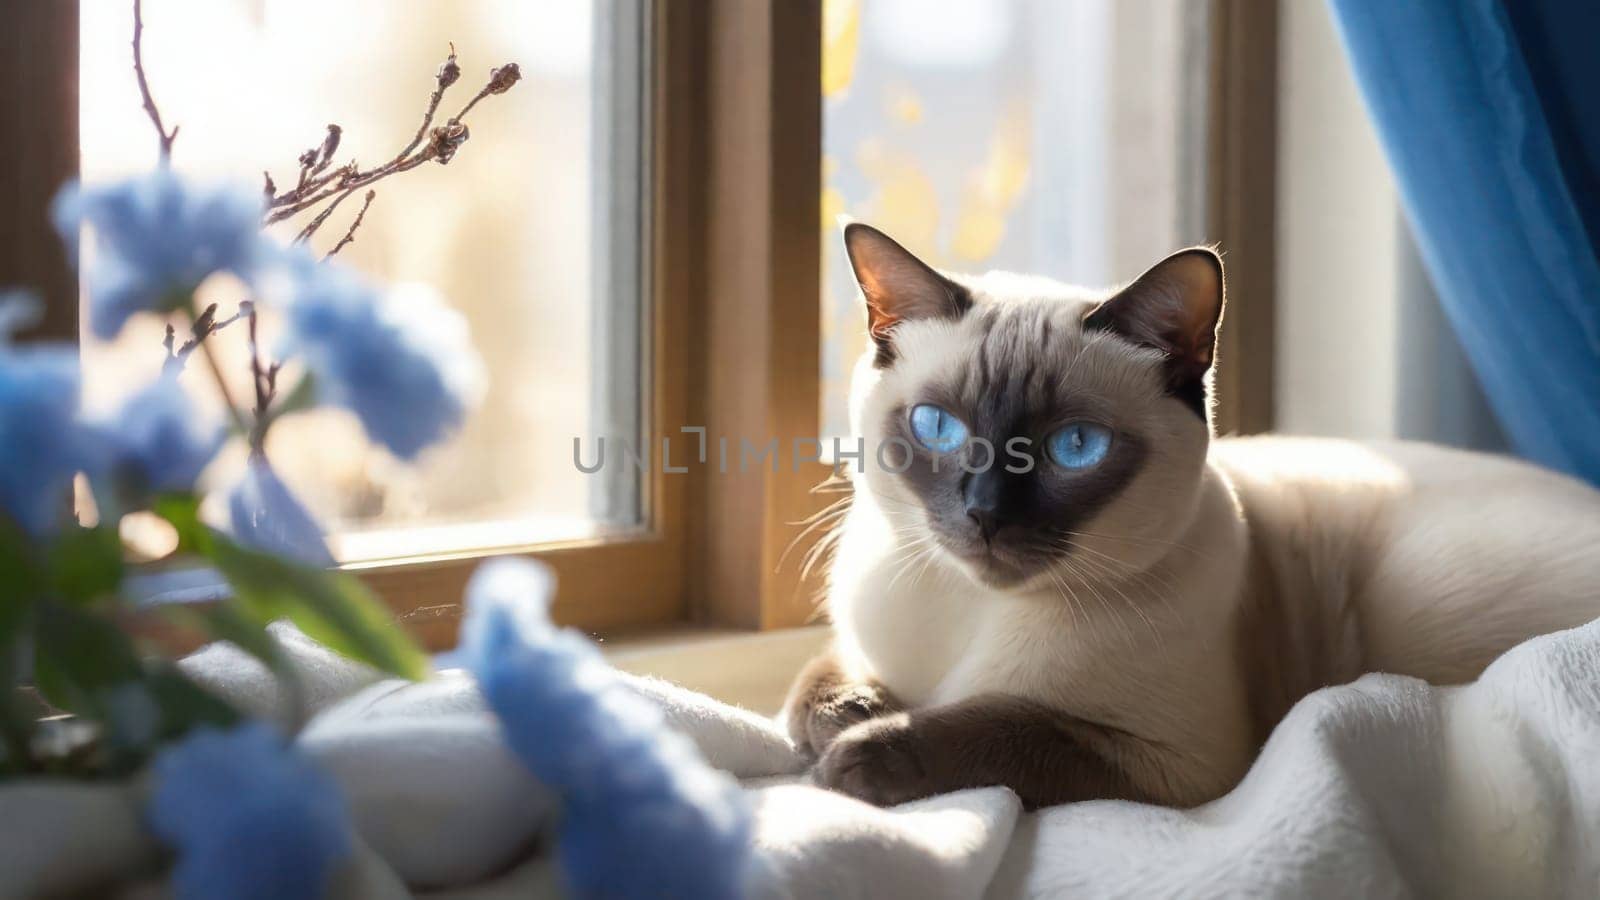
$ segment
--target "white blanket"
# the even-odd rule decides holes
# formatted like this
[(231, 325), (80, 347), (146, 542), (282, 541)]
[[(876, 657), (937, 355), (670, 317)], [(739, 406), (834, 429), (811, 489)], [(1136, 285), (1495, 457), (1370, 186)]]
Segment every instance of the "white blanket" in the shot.
[[(1005, 788), (972, 789), (883, 811), (803, 783), (803, 764), (773, 722), (662, 682), (633, 678), (636, 688), (665, 707), (670, 722), (694, 738), (709, 761), (745, 780), (757, 810), (757, 862), (751, 892), (760, 898), (1107, 896), (1482, 897), (1600, 896), (1600, 629), (1600, 623), (1531, 641), (1497, 661), (1475, 685), (1440, 689), (1403, 677), (1373, 676), (1307, 697), (1281, 724), (1244, 782), (1230, 796), (1187, 812), (1111, 801), (1070, 804), (1027, 815)], [(421, 896), (479, 898), (520, 895), (552, 878), (538, 861), (517, 864), (549, 813), (548, 799), (498, 741), (495, 723), (464, 672), (447, 672), (428, 684), (380, 683), (286, 630), (319, 712), (301, 738), (304, 747), (342, 782), (365, 850)], [(218, 644), (184, 662), (194, 675), (265, 715), (275, 709), (275, 694), (263, 670), (231, 648)], [(94, 840), (115, 843), (102, 829)]]

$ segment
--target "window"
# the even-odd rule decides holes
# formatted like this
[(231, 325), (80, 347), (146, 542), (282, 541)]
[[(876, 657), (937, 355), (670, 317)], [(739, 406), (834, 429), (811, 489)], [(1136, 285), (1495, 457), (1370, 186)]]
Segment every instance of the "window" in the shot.
[[(666, 51), (668, 32), (688, 33), (705, 23), (642, 0), (599, 2), (488, 0), (418, 7), (368, 0), (331, 6), (295, 0), (232, 0), (203, 4), (146, 0), (145, 61), (168, 122), (183, 124), (174, 159), (184, 170), (226, 177), (268, 169), (281, 183), (293, 179), (294, 156), (320, 142), (329, 121), (343, 127), (338, 159), (387, 160), (414, 134), (440, 64), (455, 40), (463, 75), (441, 106), (441, 119), (466, 102), (494, 65), (517, 60), (524, 76), (513, 92), (485, 99), (472, 113), (470, 140), (447, 167), (430, 164), (378, 183), (378, 197), (344, 259), (390, 284), (427, 284), (467, 316), (491, 377), (486, 399), (461, 436), (409, 470), (366, 445), (359, 430), (335, 413), (284, 425), (269, 451), (277, 467), (332, 527), (331, 544), (432, 647), (452, 643), (465, 582), (482, 555), (533, 552), (553, 567), (563, 587), (553, 614), (560, 620), (601, 631), (661, 625), (687, 618), (683, 486), (620, 464), (587, 476), (574, 465), (573, 440), (603, 435), (638, 448), (658, 443), (668, 421), (683, 422), (685, 349), (657, 324), (681, 321), (687, 258), (655, 266), (656, 242), (687, 231), (682, 189), (661, 204), (662, 171), (691, 165), (687, 141), (658, 139), (657, 120), (693, 118), (692, 89), (665, 90), (666, 71), (693, 73), (689, 49)], [(40, 211), (65, 176), (99, 178), (149, 167), (156, 154), (128, 63), (132, 3), (42, 5), (18, 24), (73, 65), (52, 67), (70, 116), (57, 117), (48, 92), (23, 94), (49, 124), (28, 145), (52, 148), (33, 191), (26, 170), (16, 182), (20, 207)], [(89, 403), (114, 403), (123, 375), (161, 364), (160, 325), (103, 346), (82, 335)], [(71, 275), (53, 259), (41, 268), (21, 253), (0, 255), (0, 267), (39, 282)], [(47, 332), (61, 337), (77, 331), (62, 290), (50, 289)], [(326, 249), (357, 210), (353, 200), (314, 240)], [(225, 317), (238, 299), (220, 279), (207, 287)], [(49, 247), (41, 214), (26, 239)], [(227, 463), (207, 476), (226, 485)]]
[[(834, 497), (809, 491), (828, 472), (799, 442), (839, 432), (846, 370), (863, 332), (831, 215), (845, 211), (881, 224), (938, 264), (958, 269), (1021, 268), (1090, 283), (1125, 278), (1176, 243), (1220, 240), (1229, 262), (1229, 303), (1218, 372), (1224, 430), (1262, 428), (1270, 421), (1272, 240), (1276, 5), (1262, 0), (971, 0), (931, 6), (909, 0), (702, 3), (667, 0), (480, 0), (424, 5), (368, 0), (313, 5), (307, 0), (145, 0), (147, 66), (170, 123), (181, 123), (176, 164), (221, 175), (283, 169), (333, 121), (344, 127), (340, 157), (384, 158), (412, 134), (448, 40), (456, 40), (465, 89), (493, 65), (518, 60), (525, 82), (474, 110), (471, 139), (448, 166), (417, 169), (385, 182), (346, 259), (389, 282), (429, 282), (468, 316), (493, 380), (483, 407), (462, 437), (410, 472), (368, 452), (355, 429), (331, 420), (280, 435), (279, 466), (332, 522), (341, 554), (434, 649), (453, 642), (463, 585), (484, 555), (527, 552), (551, 565), (559, 578), (556, 619), (605, 634), (686, 622), (768, 629), (810, 621), (817, 584), (800, 573), (797, 525)], [(22, 4), (0, 34), (6, 117), (0, 124), (0, 189), (19, 231), (0, 246), (0, 283), (36, 285), (48, 299), (43, 335), (77, 336), (75, 279), (46, 223), (49, 197), (80, 169), (90, 179), (148, 166), (155, 144), (128, 73), (129, 2)], [(160, 364), (160, 329), (83, 347), (92, 402), (112, 402), (120, 373)], [(779, 467), (726, 472), (692, 461), (700, 427), (709, 441), (783, 441)], [(655, 463), (584, 476), (573, 464), (572, 437), (632, 435)], [(660, 447), (669, 439), (685, 473), (665, 472)], [(222, 283), (210, 287), (225, 313), (234, 301)], [(342, 234), (337, 214), (321, 240)]]
[[(641, 524), (639, 473), (616, 465), (587, 478), (572, 463), (572, 438), (604, 434), (637, 445), (640, 431), (643, 220), (642, 18), (630, 3), (494, 0), (420, 6), (376, 0), (330, 4), (313, 0), (145, 0), (144, 58), (165, 119), (181, 126), (174, 163), (189, 172), (234, 179), (267, 170), (280, 185), (293, 186), (297, 153), (322, 141), (327, 122), (343, 127), (337, 160), (375, 164), (394, 155), (416, 130), (439, 66), (455, 43), (463, 74), (442, 103), (440, 120), (467, 102), (492, 66), (517, 60), (524, 77), (512, 92), (487, 98), (472, 111), (470, 138), (448, 165), (429, 163), (376, 184), (377, 197), (342, 259), (393, 285), (436, 291), (466, 318), (491, 376), (482, 404), (457, 438), (427, 453), (416, 465), (401, 465), (366, 439), (349, 415), (329, 410), (285, 420), (267, 448), (274, 465), (323, 519), (340, 560), (361, 563), (580, 539)], [(156, 159), (128, 56), (132, 6), (117, 1), (82, 5), (80, 103), (82, 174), (92, 181), (147, 170)], [(108, 345), (83, 337), (87, 403), (113, 407), (125, 385), (144, 383), (163, 363), (161, 323), (142, 319)], [(336, 242), (360, 208), (357, 196), (340, 208), (311, 242), (323, 251)], [(227, 372), (245, 375), (245, 341), (239, 331), (212, 339)], [(204, 292), (225, 318), (242, 298), (223, 282)], [(230, 483), (244, 462), (242, 448), (207, 474), (213, 485)], [(310, 219), (313, 209), (275, 226), (287, 240)], [(248, 379), (241, 377), (234, 393), (248, 396)]]
[(1017, 0), (835, 0), (824, 5), (824, 223), (823, 374), (824, 434), (847, 433), (845, 403), (850, 372), (866, 341), (863, 312), (833, 221), (840, 213), (877, 225), (935, 267), (968, 272), (1004, 269), (1054, 277), (1076, 284), (1107, 285), (1131, 278), (1172, 250), (1205, 239), (1204, 174), (1206, 87), (1205, 4), (1176, 0), (1079, 0), (1070, 3)]

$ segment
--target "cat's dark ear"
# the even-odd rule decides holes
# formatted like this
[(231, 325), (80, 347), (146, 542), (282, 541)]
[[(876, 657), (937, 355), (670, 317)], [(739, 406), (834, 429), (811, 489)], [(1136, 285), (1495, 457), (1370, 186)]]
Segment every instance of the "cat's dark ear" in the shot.
[(1122, 290), (1092, 309), (1084, 318), (1085, 329), (1112, 331), (1135, 343), (1164, 352), (1169, 390), (1205, 418), (1205, 376), (1214, 361), (1216, 333), (1224, 304), (1225, 285), (1222, 261), (1212, 248), (1194, 247), (1173, 254), (1154, 266)]
[(899, 244), (877, 229), (860, 223), (849, 223), (844, 229), (845, 248), (867, 306), (869, 331), (878, 348), (877, 363), (881, 368), (895, 359), (891, 336), (892, 329), (902, 321), (929, 318), (960, 318), (971, 305), (971, 298), (965, 289), (941, 275)]

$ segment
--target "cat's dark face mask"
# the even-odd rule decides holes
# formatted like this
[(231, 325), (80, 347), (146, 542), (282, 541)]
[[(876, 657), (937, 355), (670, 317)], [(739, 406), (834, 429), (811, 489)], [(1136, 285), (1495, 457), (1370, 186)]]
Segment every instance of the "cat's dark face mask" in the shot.
[(973, 404), (939, 408), (962, 419), (969, 432), (967, 440), (953, 450), (923, 442), (911, 411), (898, 411), (884, 433), (899, 434), (911, 449), (900, 477), (927, 512), (927, 527), (938, 547), (960, 560), (981, 581), (1003, 588), (1036, 578), (1063, 560), (1104, 507), (1118, 497), (1139, 471), (1146, 457), (1143, 438), (1067, 411), (1012, 409), (1000, 393), (986, 392)]
[[(895, 448), (888, 453), (895, 490), (874, 492), (913, 501), (933, 542), (982, 583), (1002, 588), (1048, 578), (1054, 571), (1113, 565), (1086, 546), (1089, 538), (1117, 539), (1120, 535), (1090, 531), (1108, 527), (1102, 514), (1119, 502), (1144, 505), (1150, 498), (1122, 499), (1146, 467), (1172, 467), (1175, 431), (1208, 433), (1206, 386), (1221, 298), (1221, 264), (1210, 250), (1192, 249), (1170, 257), (1118, 292), (1092, 303), (1036, 298), (1001, 303), (929, 268), (882, 233), (854, 224), (846, 229), (846, 245), (867, 303), (870, 331), (877, 346), (873, 363), (887, 381), (923, 361), (929, 346), (914, 339), (922, 322), (947, 323), (937, 368), (898, 388), (899, 395), (862, 427)], [(1203, 435), (1198, 454), (1187, 452), (1179, 467), (1197, 469), (1203, 458)]]

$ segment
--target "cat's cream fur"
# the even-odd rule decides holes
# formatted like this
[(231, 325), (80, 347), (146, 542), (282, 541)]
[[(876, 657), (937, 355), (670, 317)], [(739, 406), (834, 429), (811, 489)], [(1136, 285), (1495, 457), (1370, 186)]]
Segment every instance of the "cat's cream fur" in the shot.
[[(1600, 615), (1600, 493), (1573, 480), (1512, 460), (1418, 444), (1275, 438), (1213, 440), (1205, 423), (1164, 392), (1149, 350), (1080, 327), (1085, 312), (1105, 296), (1040, 279), (993, 275), (961, 280), (979, 306), (1042, 307), (1059, 344), (1056, 375), (1107, 401), (1149, 435), (1149, 457), (1131, 482), (1078, 531), (1078, 549), (1051, 570), (1012, 587), (992, 587), (928, 538), (922, 510), (900, 476), (871, 463), (853, 474), (855, 494), (831, 569), (826, 604), (836, 632), (838, 666), (848, 681), (880, 685), (903, 707), (928, 710), (987, 696), (1019, 697), (1123, 735), (1098, 748), (1132, 783), (1131, 795), (1185, 806), (1216, 797), (1238, 782), (1270, 729), (1296, 699), (1317, 688), (1381, 670), (1443, 683), (1470, 680), (1500, 652), (1530, 636), (1579, 624)], [(980, 322), (970, 316), (896, 322), (893, 365), (862, 359), (852, 383), (851, 422), (870, 448), (884, 438), (882, 423), (928, 379), (969, 363)], [(845, 730), (840, 743), (881, 741), (883, 727)]]

